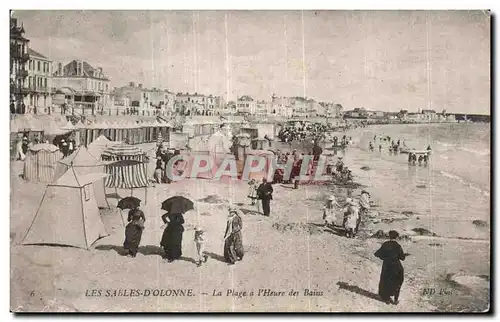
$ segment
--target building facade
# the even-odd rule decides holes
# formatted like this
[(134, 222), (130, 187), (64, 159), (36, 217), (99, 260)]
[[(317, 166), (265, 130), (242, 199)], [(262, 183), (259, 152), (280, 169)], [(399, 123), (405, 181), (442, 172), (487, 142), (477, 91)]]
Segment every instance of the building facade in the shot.
[(114, 88), (111, 94), (113, 103), (113, 110), (110, 114), (137, 114), (150, 116), (153, 115), (169, 115), (175, 112), (175, 94), (165, 89), (151, 88), (153, 89), (144, 88), (142, 84), (137, 85), (131, 81), (128, 85)]
[(110, 89), (110, 81), (105, 75), (100, 67), (95, 68), (85, 61), (78, 60), (74, 60), (66, 65), (59, 63), (55, 66), (55, 70), (52, 81), (56, 93), (61, 93), (65, 95), (65, 102), (62, 106), (63, 113), (70, 111), (71, 114), (93, 115), (98, 114), (104, 114), (106, 109), (111, 106)]
[(225, 104), (223, 100), (220, 96), (206, 95), (194, 92), (196, 93), (177, 93), (175, 99), (175, 104), (174, 109), (175, 113), (178, 113), (184, 115), (215, 115), (223, 113), (225, 109)]
[(237, 100), (237, 113), (255, 115), (256, 113), (257, 103), (251, 96), (245, 95), (240, 97)]
[(24, 37), (25, 31), (22, 25), (18, 27), (18, 22), (16, 18), (11, 18), (10, 21), (10, 111), (14, 114), (23, 114), (27, 112), (26, 105), (23, 99), (28, 95), (28, 90), (26, 86), (26, 79), (28, 75), (27, 65), (29, 60), (29, 55), (28, 51), (29, 47), (29, 40)]
[(52, 61), (40, 53), (30, 48), (28, 50), (29, 55), (28, 68), (28, 76), (26, 82), (28, 92), (24, 100), (29, 112), (35, 114), (50, 114), (52, 106)]

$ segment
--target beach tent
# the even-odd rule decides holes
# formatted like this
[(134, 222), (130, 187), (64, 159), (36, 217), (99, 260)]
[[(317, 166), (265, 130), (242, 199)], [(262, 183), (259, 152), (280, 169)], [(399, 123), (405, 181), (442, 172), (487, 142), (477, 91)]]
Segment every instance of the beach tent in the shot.
[(115, 144), (119, 144), (121, 142), (110, 141), (106, 136), (102, 135), (101, 135), (95, 140), (89, 144), (87, 148), (89, 153), (93, 156), (98, 159), (101, 159), (101, 155), (104, 150), (108, 147)]
[(110, 146), (103, 151), (100, 158), (104, 161), (111, 161), (105, 167), (106, 171), (110, 176), (106, 178), (105, 183), (106, 187), (125, 188), (131, 188), (147, 187), (148, 183), (147, 166), (149, 159), (144, 151), (137, 147), (123, 143)]
[[(54, 177), (54, 181), (58, 180), (61, 177), (68, 171), (75, 171), (76, 174), (81, 175), (85, 175), (95, 173), (105, 173), (105, 163), (92, 156), (85, 147), (81, 146), (68, 157), (61, 159), (57, 164)], [(103, 179), (94, 181), (94, 189), (96, 201), (99, 208), (110, 208), (106, 198), (106, 193)]]
[(49, 183), (53, 181), (54, 176), (57, 163), (63, 156), (58, 147), (51, 144), (41, 143), (43, 144), (37, 144), (28, 149), (24, 163), (23, 178), (28, 181), (35, 182)]
[(47, 120), (47, 122), (44, 122), (42, 126), (44, 132), (44, 136), (54, 136), (63, 135), (68, 133), (72, 131), (68, 129), (63, 129), (53, 120)]
[(101, 219), (95, 196), (93, 182), (100, 180), (107, 175), (100, 173), (96, 173), (85, 175), (79, 175), (71, 169), (54, 183), (47, 185), (43, 198), (35, 216), (26, 234), (21, 242), (24, 245), (40, 244), (45, 245), (61, 245), (72, 246), (87, 249), (97, 240), (108, 235)]

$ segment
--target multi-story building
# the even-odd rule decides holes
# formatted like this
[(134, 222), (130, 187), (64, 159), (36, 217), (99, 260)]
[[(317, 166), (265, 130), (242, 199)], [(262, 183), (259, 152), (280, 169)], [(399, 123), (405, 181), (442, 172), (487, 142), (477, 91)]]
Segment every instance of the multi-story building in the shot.
[(29, 46), (29, 40), (24, 37), (25, 31), (22, 24), (19, 28), (16, 18), (11, 18), (10, 21), (10, 109), (11, 113), (22, 114), (26, 113), (26, 106), (24, 99), (28, 93), (25, 83), (28, 76), (27, 64), (29, 60), (29, 56), (28, 52)]
[(30, 48), (29, 48), (28, 76), (25, 84), (28, 90), (27, 95), (24, 100), (29, 112), (36, 114), (50, 114), (52, 105), (52, 61), (40, 53)]
[(237, 111), (238, 113), (254, 115), (256, 113), (257, 103), (253, 98), (247, 95), (245, 95), (237, 99)]
[(115, 109), (122, 109), (125, 114), (129, 113), (136, 114), (149, 115), (147, 116), (158, 114), (166, 115), (173, 113), (175, 110), (175, 94), (167, 90), (152, 88), (153, 89), (144, 88), (142, 84), (137, 85), (131, 81), (128, 85), (116, 88), (112, 91), (113, 105)]
[(192, 94), (190, 93), (177, 93), (175, 100), (175, 112), (180, 113), (186, 115), (215, 115), (218, 113), (220, 114), (224, 109), (225, 105), (223, 100), (220, 96), (206, 95), (201, 94), (197, 93)]
[(64, 111), (70, 111), (70, 113), (87, 114), (97, 114), (105, 113), (105, 109), (111, 107), (110, 90), (110, 81), (105, 75), (100, 67), (95, 68), (85, 61), (78, 60), (74, 60), (64, 66), (61, 62), (57, 64), (52, 80), (54, 88), (59, 92), (63, 92), (66, 97), (71, 97), (65, 104)]
[(323, 107), (324, 116), (331, 118), (342, 118), (343, 114), (343, 106), (340, 104), (333, 103), (327, 102), (320, 102), (322, 103), (318, 103)]
[(286, 97), (278, 97), (274, 95), (273, 94), (271, 103), (272, 107), (272, 114), (275, 115), (286, 117), (291, 117), (293, 113), (293, 109), (291, 105), (290, 99)]

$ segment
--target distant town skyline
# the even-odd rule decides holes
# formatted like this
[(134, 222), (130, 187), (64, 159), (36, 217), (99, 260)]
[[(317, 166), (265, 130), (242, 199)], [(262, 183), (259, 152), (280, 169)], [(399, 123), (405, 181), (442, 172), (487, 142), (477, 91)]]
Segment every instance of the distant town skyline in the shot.
[(455, 113), (490, 114), (490, 17), (488, 12), (478, 11), (214, 11), (14, 11), (13, 16), (23, 23), (32, 48), (54, 60), (66, 63), (74, 59), (86, 60), (95, 67), (102, 67), (114, 86), (123, 86), (132, 81), (148, 87), (166, 88), (174, 92), (196, 92), (223, 96), (227, 100), (235, 100), (237, 96), (249, 95), (259, 100), (269, 100), (271, 96), (300, 96), (342, 104), (346, 110), (362, 107), (367, 109), (388, 111), (430, 109)]

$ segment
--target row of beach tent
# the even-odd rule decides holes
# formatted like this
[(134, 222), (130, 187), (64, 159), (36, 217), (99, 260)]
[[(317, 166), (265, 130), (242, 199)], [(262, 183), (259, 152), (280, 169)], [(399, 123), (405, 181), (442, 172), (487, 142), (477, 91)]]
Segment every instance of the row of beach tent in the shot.
[(35, 145), (29, 148), (24, 162), (23, 177), (26, 181), (42, 183), (50, 183), (55, 180), (71, 166), (75, 166), (92, 170), (96, 167), (102, 167), (101, 171), (109, 175), (104, 182), (105, 187), (124, 188), (133, 188), (146, 187), (148, 184), (147, 166), (148, 158), (145, 152), (138, 147), (119, 142), (110, 141), (105, 136), (101, 136), (93, 142), (87, 147), (81, 146), (74, 152), (70, 155), (64, 158), (58, 147), (51, 144), (44, 143)]
[(50, 141), (53, 137), (68, 134), (71, 132), (75, 132), (75, 140), (78, 145), (81, 144), (87, 146), (102, 134), (106, 135), (113, 141), (127, 141), (131, 144), (137, 144), (149, 142), (155, 142), (160, 134), (160, 132), (163, 138), (168, 138), (169, 129), (172, 128), (172, 124), (163, 119), (140, 120), (130, 119), (102, 120), (104, 119), (86, 120), (85, 124), (81, 120), (74, 124), (62, 117), (40, 116), (36, 117), (30, 114), (12, 116), (10, 124), (10, 134), (23, 133), (43, 134), (44, 137)]
[(65, 245), (88, 249), (99, 239), (108, 235), (100, 215), (99, 208), (110, 208), (106, 196), (106, 187), (132, 188), (147, 187), (148, 183), (145, 153), (137, 147), (118, 142), (113, 142), (102, 136), (90, 145), (88, 149), (82, 145), (70, 155), (61, 159), (62, 154), (56, 146), (48, 144), (38, 144), (30, 148), (25, 161), (25, 180), (27, 175), (45, 169), (36, 179), (45, 180), (47, 184), (41, 203), (27, 232), (20, 243), (26, 245)]

